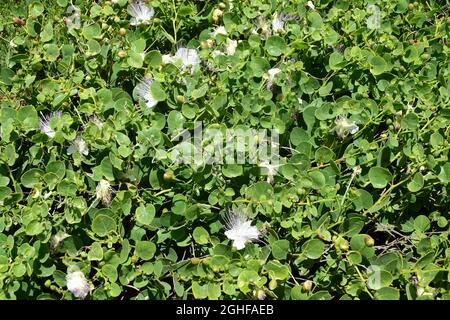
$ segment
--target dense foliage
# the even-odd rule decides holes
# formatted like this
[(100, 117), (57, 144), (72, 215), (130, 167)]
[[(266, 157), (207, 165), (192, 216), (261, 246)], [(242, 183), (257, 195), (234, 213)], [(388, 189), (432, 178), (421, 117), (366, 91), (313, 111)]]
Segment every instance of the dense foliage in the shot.
[[(87, 278), (88, 299), (450, 299), (449, 196), (450, 166), (448, 162), (450, 119), (449, 5), (444, 1), (370, 0), (203, 1), (153, 0), (145, 4), (155, 10), (148, 23), (133, 23), (129, 1), (5, 0), (0, 6), (0, 299), (66, 299), (85, 298), (70, 287)], [(176, 162), (169, 151), (178, 143), (174, 136), (194, 129), (195, 121), (203, 121), (203, 127), (273, 129), (279, 132), (281, 165), (273, 177), (264, 175), (257, 164), (189, 164)], [(244, 249), (236, 250), (226, 235), (225, 214), (243, 210), (261, 234), (259, 241), (247, 242)], [(197, 50), (200, 63), (186, 69), (172, 58), (179, 48)], [(136, 88), (144, 76), (153, 78), (149, 89), (155, 105), (150, 109)]]

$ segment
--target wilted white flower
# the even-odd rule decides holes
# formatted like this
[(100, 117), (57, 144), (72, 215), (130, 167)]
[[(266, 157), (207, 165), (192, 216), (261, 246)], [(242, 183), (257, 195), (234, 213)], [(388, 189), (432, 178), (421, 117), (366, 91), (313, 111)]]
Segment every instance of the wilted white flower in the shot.
[(338, 116), (336, 119), (336, 127), (335, 129), (337, 134), (339, 138), (344, 139), (349, 133), (351, 134), (355, 134), (359, 129), (355, 122), (349, 122), (347, 118), (344, 116)]
[(85, 141), (79, 136), (78, 135), (71, 143), (71, 144), (67, 150), (67, 154), (70, 155), (77, 151), (78, 152), (83, 155), (86, 156), (89, 154), (89, 150), (87, 145)]
[[(271, 34), (270, 26), (270, 22), (267, 21), (265, 17), (261, 16), (259, 16), (256, 20), (255, 27), (252, 31), (253, 34), (257, 34), (261, 36), (262, 39), (267, 39)], [(258, 31), (261, 30), (260, 32)]]
[(215, 28), (213, 32), (210, 33), (211, 37), (215, 37), (220, 34), (221, 35), (227, 36), (228, 34), (224, 26), (219, 26)]
[(169, 54), (164, 54), (166, 55), (162, 55), (162, 63), (165, 64), (170, 63), (174, 63), (176, 59), (175, 58), (175, 57)]
[(102, 128), (104, 124), (102, 120), (96, 115), (94, 115), (90, 117), (90, 121), (99, 129), (103, 129)]
[(50, 238), (50, 246), (51, 250), (56, 250), (61, 243), (67, 238), (71, 236), (70, 235), (62, 231), (58, 231), (57, 233)]
[(276, 165), (270, 164), (268, 160), (263, 160), (258, 166), (265, 169), (264, 175), (265, 173), (267, 176), (267, 182), (271, 184), (274, 182), (274, 175), (276, 175), (278, 165)]
[(12, 40), (10, 40), (9, 44), (11, 48), (16, 48), (17, 46), (18, 45), (14, 42), (13, 38)]
[(42, 117), (41, 117), (39, 126), (41, 131), (47, 135), (48, 137), (53, 138), (55, 135), (55, 131), (51, 128), (50, 124), (51, 120), (55, 117), (60, 117), (62, 113), (60, 112), (62, 111), (57, 111), (57, 112), (46, 115), (45, 115)]
[(308, 7), (313, 10), (315, 9), (315, 6), (312, 1), (308, 1), (307, 4)]
[(181, 60), (182, 62), (182, 67), (183, 71), (187, 69), (189, 66), (191, 69), (191, 73), (196, 65), (200, 64), (200, 59), (198, 55), (197, 50), (193, 49), (183, 48), (185, 47), (181, 47), (176, 51), (175, 56), (175, 58)]
[(232, 40), (228, 38), (227, 39), (225, 45), (225, 49), (227, 53), (227, 55), (234, 55), (237, 47), (238, 43), (236, 40)]
[(147, 76), (140, 80), (135, 89), (136, 91), (136, 95), (137, 95), (139, 99), (145, 100), (147, 108), (153, 108), (158, 102), (152, 95), (150, 88), (153, 81), (153, 79)]
[(71, 5), (67, 7), (67, 9), (66, 13), (71, 15), (70, 16), (65, 18), (65, 22), (66, 26), (70, 29), (79, 29), (81, 26), (81, 11), (77, 6)]
[(378, 6), (372, 4), (367, 7), (368, 12), (372, 14), (366, 19), (366, 24), (368, 28), (372, 30), (379, 29), (381, 28), (381, 12)]
[(112, 188), (110, 184), (107, 180), (101, 179), (103, 180), (100, 180), (96, 188), (96, 197), (97, 199), (101, 199), (103, 203), (107, 206), (109, 206), (110, 202), (111, 202)]
[(127, 9), (129, 14), (132, 16), (130, 20), (130, 24), (133, 25), (139, 25), (143, 23), (149, 23), (152, 17), (154, 16), (155, 12), (153, 8), (148, 6), (140, 0), (133, 0), (133, 2), (129, 5)]
[(242, 210), (236, 210), (228, 214), (226, 218), (226, 230), (225, 234), (229, 239), (233, 241), (233, 246), (238, 250), (242, 250), (245, 246), (246, 242), (250, 241), (257, 240), (260, 234), (260, 233), (256, 226), (251, 226), (252, 221), (247, 219), (244, 214)]
[(258, 300), (264, 300), (266, 298), (266, 294), (264, 290), (263, 289), (259, 289), (256, 291), (255, 289), (255, 295)]
[(215, 50), (211, 52), (211, 57), (215, 58), (216, 57), (220, 55), (224, 55), (223, 54), (220, 50)]
[(274, 33), (282, 32), (286, 31), (284, 29), (284, 23), (281, 16), (282, 15), (276, 14), (272, 21), (272, 29)]
[(273, 84), (273, 80), (275, 79), (275, 75), (281, 72), (281, 69), (279, 68), (272, 68), (268, 70), (267, 75), (267, 84), (266, 86), (269, 91), (272, 88)]
[(80, 270), (77, 266), (69, 266), (66, 278), (66, 282), (68, 290), (77, 298), (84, 299), (87, 295), (90, 289), (89, 284), (84, 274)]

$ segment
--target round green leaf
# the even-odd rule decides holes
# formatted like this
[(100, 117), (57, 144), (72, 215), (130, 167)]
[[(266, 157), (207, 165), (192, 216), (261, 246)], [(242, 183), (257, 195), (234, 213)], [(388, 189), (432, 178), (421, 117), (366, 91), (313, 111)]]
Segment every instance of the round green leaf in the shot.
[(267, 40), (265, 44), (265, 48), (270, 55), (275, 56), (279, 56), (286, 50), (287, 46), (284, 39), (279, 36), (274, 35), (276, 36), (270, 36)]
[(149, 226), (153, 220), (155, 216), (155, 207), (151, 204), (146, 204), (148, 205), (144, 207), (142, 204), (139, 208), (136, 209), (136, 221), (141, 224), (144, 225)]
[(136, 244), (135, 251), (137, 256), (141, 258), (143, 260), (150, 260), (154, 255), (156, 251), (156, 246), (153, 242), (147, 241), (137, 241)]
[(209, 241), (209, 234), (207, 230), (205, 228), (201, 227), (196, 227), (193, 232), (193, 237), (195, 241), (199, 244), (207, 244)]
[(374, 167), (370, 168), (369, 173), (368, 172), (369, 179), (374, 188), (378, 188), (380, 189), (386, 187), (387, 184), (391, 181), (392, 177), (391, 173), (387, 169), (380, 167)]
[(387, 64), (385, 60), (382, 57), (378, 56), (374, 56), (369, 60), (370, 68), (370, 72), (374, 75), (379, 75), (385, 72), (387, 68)]
[(116, 230), (116, 223), (114, 219), (104, 214), (99, 214), (93, 219), (92, 224), (92, 229), (97, 235), (101, 236), (105, 236), (112, 232), (112, 231)]
[(324, 243), (321, 240), (317, 239), (311, 239), (307, 241), (302, 245), (302, 251), (307, 258), (312, 259), (316, 259), (320, 258), (323, 252), (325, 247)]

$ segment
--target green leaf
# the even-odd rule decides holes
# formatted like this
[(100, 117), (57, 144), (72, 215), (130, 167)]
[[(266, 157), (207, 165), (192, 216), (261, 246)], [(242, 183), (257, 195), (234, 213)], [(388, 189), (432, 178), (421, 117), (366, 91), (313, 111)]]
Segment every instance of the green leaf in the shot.
[(343, 55), (338, 52), (334, 52), (330, 55), (329, 60), (329, 65), (330, 69), (335, 70), (342, 68), (342, 63), (344, 59)]
[(286, 50), (287, 46), (284, 39), (279, 36), (274, 35), (276, 36), (271, 36), (267, 39), (265, 44), (265, 48), (270, 55), (275, 56), (279, 56)]
[(368, 274), (367, 285), (369, 289), (378, 290), (391, 284), (393, 280), (393, 276), (387, 271), (379, 269), (381, 268), (377, 266), (375, 267), (377, 268), (370, 268), (369, 267), (370, 271)]
[(311, 11), (308, 15), (307, 19), (310, 21), (311, 25), (311, 27), (317, 29), (321, 28), (323, 24), (323, 20), (320, 14), (315, 11)]
[(320, 258), (323, 253), (325, 246), (323, 242), (321, 240), (317, 239), (309, 239), (309, 240), (305, 242), (302, 246), (302, 253), (307, 257), (310, 259), (316, 259)]
[(32, 17), (37, 17), (41, 15), (44, 11), (44, 5), (40, 3), (33, 3), (33, 5), (31, 7), (29, 14)]
[(199, 244), (207, 244), (209, 241), (209, 234), (207, 230), (205, 228), (201, 227), (196, 227), (193, 232), (193, 237), (195, 241)]
[(282, 260), (286, 259), (288, 253), (290, 248), (290, 244), (288, 240), (278, 240), (271, 244), (272, 254), (275, 259)]
[(145, 55), (141, 52), (130, 51), (128, 54), (128, 57), (127, 61), (128, 65), (134, 68), (138, 68), (137, 69), (144, 67), (143, 66)]
[(386, 287), (378, 290), (375, 294), (375, 298), (378, 300), (399, 300), (400, 298), (400, 294), (398, 289), (390, 287)]
[(392, 180), (392, 176), (390, 172), (386, 169), (381, 167), (374, 167), (370, 168), (369, 173), (368, 172), (369, 179), (374, 188), (376, 188), (380, 189), (386, 187), (387, 184)]
[(158, 100), (159, 101), (165, 101), (167, 98), (167, 96), (163, 88), (159, 82), (157, 81), (153, 81), (150, 86), (151, 93), (154, 99)]
[(118, 277), (118, 273), (116, 267), (111, 264), (105, 264), (101, 269), (104, 276), (106, 276), (110, 282), (114, 282), (116, 281)]
[(103, 258), (103, 250), (100, 243), (98, 242), (94, 242), (91, 246), (91, 248), (88, 254), (88, 260), (91, 261), (101, 261)]
[(44, 173), (43, 171), (39, 169), (34, 168), (27, 171), (22, 175), (21, 180), (22, 185), (28, 188), (32, 188), (37, 184), (39, 183), (40, 179), (40, 178)]
[(417, 48), (414, 46), (408, 46), (405, 51), (403, 56), (402, 56), (404, 61), (407, 63), (410, 63), (415, 61), (419, 59), (419, 54)]
[(26, 234), (31, 236), (40, 234), (44, 229), (43, 224), (36, 220), (33, 220), (27, 225), (26, 230)]
[(418, 116), (414, 113), (411, 112), (406, 115), (403, 118), (401, 122), (402, 129), (403, 128), (409, 129), (411, 130), (415, 130), (419, 125), (419, 120)]
[(249, 64), (249, 67), (254, 77), (261, 77), (270, 67), (270, 65), (267, 60), (261, 57), (253, 57)]
[(150, 226), (155, 216), (155, 208), (152, 204), (148, 204), (144, 207), (142, 204), (139, 208), (136, 209), (136, 221), (141, 224), (143, 225)]
[(136, 255), (142, 259), (143, 260), (150, 260), (154, 255), (156, 251), (156, 246), (153, 242), (147, 241), (137, 241), (136, 244), (135, 249)]
[(85, 24), (82, 30), (82, 33), (84, 37), (88, 40), (90, 40), (94, 38), (97, 38), (101, 36), (101, 28), (98, 24), (94, 23), (95, 24)]
[(370, 68), (370, 72), (374, 75), (379, 75), (385, 72), (387, 68), (387, 64), (385, 60), (382, 57), (378, 56), (374, 56), (369, 60)]
[(242, 165), (236, 164), (225, 164), (222, 169), (222, 173), (223, 173), (225, 177), (232, 178), (234, 178), (242, 175), (243, 173), (243, 169)]
[(97, 235), (102, 236), (106, 236), (117, 228), (115, 220), (109, 216), (104, 214), (99, 214), (93, 219), (92, 224), (92, 231), (94, 231)]
[(318, 148), (315, 153), (315, 158), (317, 162), (329, 163), (333, 158), (334, 160), (335, 155), (333, 151), (327, 147), (323, 146), (322, 146)]
[(412, 192), (417, 192), (423, 188), (424, 184), (424, 180), (423, 175), (419, 172), (414, 175), (412, 180), (407, 184), (407, 188)]
[(418, 215), (414, 220), (414, 227), (416, 231), (423, 232), (427, 231), (430, 227), (430, 221), (428, 217), (424, 215)]
[(149, 66), (153, 67), (157, 67), (161, 65), (162, 63), (162, 57), (161, 53), (157, 50), (152, 50), (147, 53), (145, 60), (148, 61)]
[(438, 175), (439, 180), (444, 183), (449, 183), (450, 181), (450, 163), (445, 163), (444, 165), (440, 167), (440, 172)]
[(208, 295), (207, 285), (200, 285), (197, 281), (193, 281), (192, 284), (192, 292), (194, 296), (195, 299), (205, 299)]
[(273, 261), (269, 261), (265, 266), (265, 270), (266, 269), (271, 279), (279, 280), (283, 280), (288, 279), (290, 275), (290, 271), (288, 266), (284, 264), (284, 265), (280, 263), (280, 262), (276, 260), (271, 260)]

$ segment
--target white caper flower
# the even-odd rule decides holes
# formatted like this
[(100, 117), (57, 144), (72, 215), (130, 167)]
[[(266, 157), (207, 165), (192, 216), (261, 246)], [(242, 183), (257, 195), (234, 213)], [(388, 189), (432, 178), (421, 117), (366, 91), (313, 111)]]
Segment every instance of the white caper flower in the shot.
[(158, 102), (153, 96), (151, 92), (151, 85), (153, 81), (152, 77), (147, 76), (143, 78), (139, 81), (139, 82), (135, 88), (137, 97), (140, 99), (144, 100), (146, 103), (146, 107), (150, 109), (156, 106)]
[(62, 114), (61, 111), (58, 111), (41, 117), (39, 127), (40, 125), (40, 130), (48, 136), (48, 137), (53, 138), (54, 138), (55, 134), (56, 134), (54, 130), (51, 128), (50, 124), (51, 120), (55, 117), (61, 117)]
[(214, 31), (210, 33), (211, 37), (215, 38), (216, 36), (220, 34), (221, 35), (227, 36), (228, 34), (224, 26), (217, 26), (214, 30)]
[(237, 47), (238, 43), (236, 40), (232, 40), (228, 38), (227, 39), (225, 44), (225, 48), (227, 55), (234, 55)]
[(267, 82), (266, 86), (269, 91), (272, 88), (273, 84), (273, 80), (275, 79), (275, 75), (282, 72), (280, 68), (272, 68), (270, 69), (269, 69), (266, 76), (267, 80)]
[(313, 10), (315, 9), (315, 6), (312, 1), (308, 1), (307, 4), (308, 7)]
[(200, 59), (198, 53), (196, 49), (189, 49), (184, 47), (180, 47), (176, 52), (175, 54), (175, 58), (182, 61), (182, 70), (184, 71), (189, 68), (191, 68), (191, 73), (192, 73), (196, 65), (200, 64)]
[(339, 138), (344, 139), (349, 134), (355, 134), (359, 129), (355, 122), (349, 122), (347, 118), (344, 116), (338, 116), (336, 119), (336, 125), (335, 129), (337, 134)]
[(101, 179), (103, 180), (100, 180), (96, 188), (96, 197), (97, 199), (101, 199), (104, 205), (109, 206), (110, 202), (111, 202), (112, 188), (110, 184), (107, 180)]
[(275, 33), (281, 33), (285, 31), (284, 27), (284, 23), (282, 19), (282, 16), (277, 13), (276, 12), (275, 16), (272, 21), (272, 31)]
[(225, 234), (228, 238), (233, 241), (233, 246), (238, 250), (245, 248), (245, 244), (249, 241), (257, 240), (260, 234), (260, 233), (256, 226), (251, 225), (252, 221), (246, 217), (241, 209), (235, 209), (226, 216), (226, 230)]
[(67, 150), (67, 154), (70, 155), (74, 153), (74, 152), (78, 152), (82, 155), (86, 156), (89, 154), (89, 150), (87, 145), (85, 141), (79, 136), (77, 136), (71, 143)]
[(57, 233), (50, 238), (50, 246), (51, 250), (56, 250), (61, 243), (67, 238), (71, 236), (70, 235), (62, 231), (58, 231)]
[(89, 292), (90, 287), (88, 282), (84, 274), (80, 270), (77, 266), (69, 266), (66, 278), (66, 282), (68, 290), (76, 297), (81, 299), (85, 299)]
[(132, 16), (130, 20), (130, 24), (134, 26), (142, 24), (148, 24), (155, 13), (155, 11), (152, 7), (148, 7), (143, 1), (139, 0), (133, 0), (133, 2), (129, 5), (127, 9), (129, 14)]

